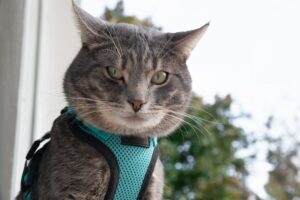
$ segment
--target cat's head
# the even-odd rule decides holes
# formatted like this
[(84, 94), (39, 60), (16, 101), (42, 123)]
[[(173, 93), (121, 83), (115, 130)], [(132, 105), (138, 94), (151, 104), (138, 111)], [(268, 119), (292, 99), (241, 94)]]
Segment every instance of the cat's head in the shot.
[(152, 29), (126, 24), (115, 24), (103, 21), (90, 15), (77, 6), (73, 5), (81, 34), (82, 48), (67, 71), (64, 81), (64, 90), (67, 101), (79, 116), (92, 125), (100, 129), (116, 134), (143, 136), (165, 135), (170, 133), (180, 125), (188, 106), (191, 94), (191, 78), (186, 63), (191, 51), (207, 29), (207, 24), (196, 30), (174, 33), (165, 33)]

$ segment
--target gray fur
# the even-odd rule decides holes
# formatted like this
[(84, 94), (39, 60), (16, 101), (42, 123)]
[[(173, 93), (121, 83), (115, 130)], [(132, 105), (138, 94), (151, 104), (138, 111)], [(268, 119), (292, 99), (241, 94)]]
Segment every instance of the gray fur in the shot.
[[(162, 33), (156, 30), (127, 24), (112, 24), (93, 17), (75, 5), (74, 9), (81, 33), (82, 43), (81, 49), (66, 73), (64, 81), (64, 90), (66, 99), (78, 115), (93, 126), (108, 132), (122, 135), (151, 136), (161, 136), (169, 134), (179, 126), (189, 103), (191, 92), (191, 78), (187, 68), (186, 61), (190, 53), (207, 28), (208, 24), (194, 31), (175, 33)], [(91, 147), (75, 138), (70, 131), (65, 116), (61, 116), (56, 122), (51, 131), (52, 137), (50, 145), (41, 162), (38, 182), (33, 189), (33, 199), (103, 199), (106, 192), (110, 175), (110, 170), (104, 157)], [(162, 198), (163, 188), (163, 167), (159, 160), (156, 165), (144, 199), (158, 200)], [(168, 79), (163, 85), (153, 85), (150, 81), (154, 73), (161, 70), (169, 73)], [(124, 80), (112, 80), (108, 75), (106, 70), (108, 66), (116, 67), (123, 72)], [(144, 102), (140, 112), (134, 112), (128, 101), (138, 99)]]

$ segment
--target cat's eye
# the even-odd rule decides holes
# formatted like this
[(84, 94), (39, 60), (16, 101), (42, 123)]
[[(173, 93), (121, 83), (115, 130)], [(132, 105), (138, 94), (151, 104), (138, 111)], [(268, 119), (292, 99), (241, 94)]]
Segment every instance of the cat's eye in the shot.
[(166, 82), (166, 81), (168, 77), (168, 73), (164, 71), (159, 71), (157, 72), (152, 76), (151, 83), (158, 85), (160, 85)]
[(117, 69), (119, 68), (113, 67), (107, 67), (107, 72), (111, 78), (118, 80), (122, 79), (123, 77), (121, 70)]

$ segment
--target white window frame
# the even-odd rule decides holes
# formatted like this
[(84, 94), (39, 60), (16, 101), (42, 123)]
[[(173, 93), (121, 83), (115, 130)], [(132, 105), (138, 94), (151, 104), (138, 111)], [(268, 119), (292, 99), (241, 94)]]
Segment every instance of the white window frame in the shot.
[[(21, 64), (18, 97), (16, 130), (15, 137), (13, 164), (13, 169), (10, 194), (9, 199), (14, 199), (20, 189), (20, 182), (26, 155), (33, 140), (38, 138), (50, 129), (53, 121), (58, 114), (60, 109), (66, 104), (62, 95), (58, 97), (58, 100), (52, 100), (51, 98), (57, 99), (57, 97), (52, 97), (47, 94), (47, 89), (53, 87), (51, 81), (55, 83), (54, 92), (61, 92), (63, 74), (76, 54), (80, 47), (79, 33), (76, 29), (74, 19), (72, 12), (71, 1), (51, 0), (26, 0), (24, 13)], [(58, 48), (66, 49), (61, 53), (56, 55)], [(63, 67), (58, 70), (54, 67)], [(77, 0), (74, 2), (78, 3), (81, 1)], [(48, 76), (51, 80), (47, 80)], [(61, 38), (60, 33), (63, 35)], [(60, 44), (61, 46), (55, 45)]]
[(10, 199), (14, 199), (19, 189), (20, 183), (20, 179), (24, 165), (26, 153), (29, 149), (32, 138), (33, 112), (34, 109), (35, 93), (36, 76), (38, 45), (39, 36), (40, 0), (27, 0), (25, 2), (23, 28), (22, 52), (21, 59), (20, 75), (18, 97), (17, 113), (17, 117), (15, 139), (13, 162), (13, 167), (10, 196)]

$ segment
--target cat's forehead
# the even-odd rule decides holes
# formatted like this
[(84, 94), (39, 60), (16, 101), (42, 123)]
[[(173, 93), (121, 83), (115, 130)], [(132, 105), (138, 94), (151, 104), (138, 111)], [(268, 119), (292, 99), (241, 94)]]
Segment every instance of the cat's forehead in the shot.
[(128, 24), (121, 24), (123, 23), (110, 26), (108, 30), (111, 37), (113, 49), (120, 55), (116, 56), (119, 58), (119, 64), (122, 69), (131, 70), (138, 70), (149, 71), (154, 69), (159, 68), (159, 48), (156, 41), (156, 37), (161, 33), (155, 30)]
[(153, 28), (149, 28), (128, 24), (121, 23), (117, 24), (111, 24), (106, 28), (107, 34), (105, 34), (109, 37), (111, 42), (121, 46), (126, 49), (134, 49), (135, 51), (139, 51), (144, 48), (148, 48), (155, 49), (161, 43), (163, 36), (163, 34), (159, 31)]
[(111, 33), (119, 34), (117, 36), (121, 37), (125, 36), (124, 37), (138, 38), (142, 36), (145, 37), (153, 39), (155, 39), (156, 36), (159, 36), (163, 34), (158, 30), (154, 28), (149, 27), (145, 27), (131, 24), (123, 23), (118, 23), (116, 24), (110, 24), (107, 28), (111, 30), (112, 31)]
[(128, 49), (125, 55), (121, 57), (120, 67), (124, 70), (130, 71), (135, 73), (140, 72), (144, 72), (149, 73), (149, 72), (154, 70), (161, 69), (162, 68), (160, 59), (158, 59), (158, 56), (152, 51), (148, 48), (138, 51), (134, 50), (136, 49)]

